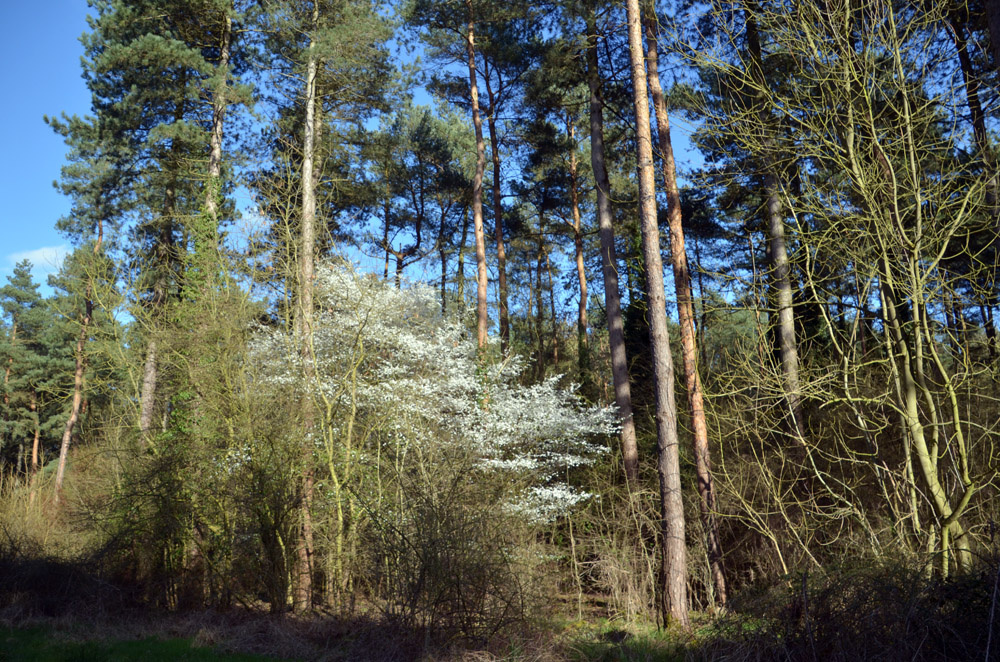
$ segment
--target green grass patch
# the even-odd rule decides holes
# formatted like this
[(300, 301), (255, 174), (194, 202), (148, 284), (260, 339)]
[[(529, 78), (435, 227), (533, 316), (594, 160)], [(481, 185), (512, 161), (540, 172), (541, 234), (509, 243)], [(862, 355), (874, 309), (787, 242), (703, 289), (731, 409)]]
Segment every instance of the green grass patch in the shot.
[(619, 627), (607, 621), (602, 620), (592, 624), (580, 624), (576, 632), (571, 632), (566, 650), (568, 659), (574, 662), (679, 662), (685, 659), (685, 647), (677, 633), (660, 630), (649, 624), (635, 624), (625, 627)]
[(18, 629), (0, 628), (0, 662), (130, 662), (138, 659), (144, 662), (172, 661), (176, 660), (196, 662), (204, 661), (257, 662), (276, 659), (262, 656), (242, 654), (224, 654), (209, 648), (195, 646), (192, 639), (165, 639), (151, 638), (130, 641), (120, 640), (74, 640), (65, 634), (39, 629)]

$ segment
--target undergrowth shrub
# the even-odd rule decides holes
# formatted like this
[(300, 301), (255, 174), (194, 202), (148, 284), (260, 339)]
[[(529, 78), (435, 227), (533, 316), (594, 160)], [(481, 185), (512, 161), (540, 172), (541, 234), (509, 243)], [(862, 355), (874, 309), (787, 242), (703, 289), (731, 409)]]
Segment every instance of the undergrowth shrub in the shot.
[(1000, 557), (982, 558), (973, 571), (948, 578), (929, 577), (924, 567), (888, 562), (841, 566), (822, 575), (815, 573), (790, 575), (769, 588), (746, 591), (733, 600), (731, 614), (715, 623), (699, 653), (706, 659), (803, 660), (845, 661), (872, 660), (990, 660), (1000, 652)]

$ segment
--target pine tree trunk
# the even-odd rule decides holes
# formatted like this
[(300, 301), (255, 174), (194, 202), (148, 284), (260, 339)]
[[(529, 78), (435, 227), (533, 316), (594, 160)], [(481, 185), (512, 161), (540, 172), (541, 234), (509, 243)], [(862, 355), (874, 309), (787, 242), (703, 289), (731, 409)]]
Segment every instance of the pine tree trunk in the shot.
[(552, 341), (552, 365), (558, 365), (559, 359), (559, 348), (558, 325), (554, 291), (553, 271), (549, 254), (546, 252), (546, 266), (548, 277), (548, 286), (549, 294), (550, 314), (552, 326), (552, 331), (551, 335)]
[(446, 289), (447, 277), (447, 253), (442, 242), (439, 252), (439, 256), (441, 263), (440, 290), (441, 304), (441, 313), (443, 317), (447, 312), (447, 304), (446, 297), (447, 293)]
[(685, 528), (679, 464), (679, 445), (674, 394), (674, 374), (667, 321), (655, 193), (655, 181), (645, 68), (640, 19), (639, 0), (627, 0), (629, 46), (636, 126), (638, 175), (643, 254), (645, 262), (647, 306), (655, 388), (658, 453), (658, 469), (661, 497), (663, 576), (661, 612), (665, 623), (674, 622), (686, 629), (690, 627), (688, 615)]
[(483, 224), (482, 191), (485, 163), (485, 150), (478, 96), (478, 87), (475, 60), (475, 26), (473, 6), (471, 0), (466, 0), (466, 5), (468, 20), (466, 43), (470, 83), (470, 101), (476, 140), (477, 162), (473, 183), (472, 202), (477, 264), (477, 340), (479, 351), (484, 352), (487, 346), (488, 334), (488, 318), (487, 295), (488, 278), (485, 251), (485, 238)]
[(33, 415), (34, 424), (33, 426), (32, 463), (31, 473), (35, 474), (39, 468), (40, 425), (37, 414), (37, 396), (33, 389), (30, 400), (29, 409)]
[(508, 289), (506, 273), (506, 254), (504, 240), (504, 229), (501, 181), (499, 137), (496, 125), (497, 102), (490, 83), (488, 75), (485, 80), (490, 105), (487, 121), (491, 144), (491, 152), (493, 171), (493, 201), (498, 263), (498, 290), (499, 328), (501, 348), (501, 353), (506, 356), (509, 348), (510, 336), (508, 301)]
[[(4, 378), (4, 412), (5, 420), (8, 420), (10, 398), (8, 390), (9, 380), (13, 362), (13, 356), (9, 357), (5, 367)], [(15, 346), (17, 334), (17, 324), (15, 319), (12, 324), (11, 347)], [(6, 440), (0, 437), (0, 446), (5, 444)], [(15, 472), (18, 470), (15, 465)]]
[[(84, 377), (87, 363), (84, 349), (93, 312), (92, 290), (93, 286), (92, 276), (88, 276), (89, 280), (85, 293), (85, 312), (81, 322), (81, 326), (75, 349), (74, 388), (70, 415), (64, 427), (60, 448), (60, 452), (54, 484), (54, 503), (59, 503), (68, 455), (70, 445), (74, 428), (80, 415), (83, 393)], [(103, 220), (98, 220), (98, 233), (93, 252), (95, 256), (99, 256), (103, 242)]]
[(222, 147), (225, 117), (227, 106), (227, 84), (230, 56), (232, 21), (231, 17), (227, 14), (224, 21), (217, 72), (221, 72), (222, 78), (213, 91), (212, 110), (212, 121), (210, 133), (210, 148), (208, 174), (208, 184), (206, 188), (205, 208), (217, 227), (218, 217), (218, 201), (221, 190)]
[(724, 607), (727, 600), (727, 593), (717, 521), (715, 516), (717, 512), (702, 388), (698, 368), (691, 281), (686, 254), (681, 205), (671, 140), (668, 114), (658, 72), (658, 52), (657, 21), (654, 10), (651, 6), (644, 20), (647, 40), (648, 77), (653, 100), (668, 208), (671, 258), (677, 301), (685, 381), (692, 421), (694, 453), (701, 516), (706, 538), (706, 545), (717, 602)]
[(578, 367), (582, 393), (587, 397), (591, 397), (590, 354), (588, 333), (589, 325), (587, 308), (588, 295), (583, 246), (582, 220), (579, 204), (579, 188), (576, 146), (576, 128), (569, 113), (567, 113), (567, 132), (571, 142), (570, 163), (570, 186), (571, 210), (573, 223), (574, 255), (580, 294), (579, 298), (577, 328)]
[(88, 285), (85, 295), (85, 313), (82, 319), (75, 350), (76, 361), (74, 373), (74, 389), (72, 398), (71, 413), (64, 428), (60, 449), (60, 453), (54, 485), (54, 501), (58, 504), (60, 498), (69, 448), (74, 427), (79, 417), (86, 364), (86, 358), (84, 351), (88, 330), (92, 315), (91, 287)]
[(540, 228), (537, 236), (535, 280), (536, 292), (535, 291), (536, 301), (535, 330), (537, 359), (536, 360), (536, 380), (541, 381), (544, 377), (545, 373), (546, 357), (545, 336), (544, 332), (543, 275), (544, 238)]
[(32, 463), (31, 476), (29, 480), (30, 487), (29, 498), (29, 504), (34, 504), (36, 496), (38, 476), (40, 465), (40, 422), (37, 413), (37, 395), (32, 389), (30, 405), (30, 410), (34, 414), (33, 419), (34, 424), (33, 428)]
[(465, 253), (469, 224), (469, 210), (467, 205), (463, 210), (463, 219), (461, 239), (458, 247), (457, 266), (457, 296), (460, 306), (464, 307), (465, 285)]
[[(301, 241), (299, 251), (298, 329), (300, 333), (299, 349), (303, 364), (303, 375), (306, 385), (301, 404), (303, 422), (302, 479), (300, 502), (300, 529), (297, 544), (293, 593), (293, 610), (299, 612), (311, 609), (313, 540), (311, 517), (313, 482), (311, 437), (316, 426), (316, 416), (312, 393), (316, 378), (312, 346), (313, 330), (313, 298), (316, 202), (315, 193), (314, 162), (317, 114), (316, 80), (318, 68), (314, 33), (308, 47), (305, 88), (304, 144), (301, 181), (302, 189)], [(312, 13), (312, 31), (318, 30), (319, 10), (318, 2), (314, 1)]]
[[(153, 422), (155, 392), (157, 377), (157, 347), (156, 340), (152, 338), (148, 342), (144, 363), (140, 402), (140, 430), (144, 441), (147, 437)], [(154, 300), (159, 297), (154, 296)]]
[[(9, 357), (5, 368), (4, 381), (5, 390), (4, 401), (4, 405), (9, 405), (9, 395), (6, 391), (6, 387), (8, 386), (13, 361), (13, 357)], [(12, 322), (11, 347), (13, 347), (16, 343), (17, 331), (17, 325), (16, 320)]]
[(605, 165), (603, 123), (603, 102), (597, 50), (597, 29), (595, 9), (592, 4), (587, 7), (586, 26), (587, 47), (586, 52), (588, 85), (590, 94), (589, 106), (590, 112), (591, 162), (595, 180), (605, 302), (615, 399), (621, 427), (621, 438), (624, 468), (626, 479), (629, 483), (635, 483), (638, 475), (638, 458), (622, 318), (615, 242), (610, 201), (610, 184)]
[[(171, 156), (169, 164), (171, 176), (164, 193), (164, 204), (159, 239), (156, 245), (156, 267), (160, 270), (155, 283), (152, 304), (154, 326), (147, 348), (140, 399), (140, 420), (141, 442), (146, 443), (152, 424), (156, 400), (158, 377), (158, 361), (155, 335), (161, 316), (164, 314), (168, 296), (168, 282), (166, 274), (169, 270), (174, 259), (173, 248), (174, 217), (176, 212), (177, 194), (178, 164), (181, 158), (179, 141), (173, 140), (170, 148)], [(174, 109), (174, 123), (178, 124), (185, 118), (186, 104), (181, 100)]]
[[(799, 373), (799, 361), (794, 321), (793, 298), (784, 222), (779, 194), (778, 177), (771, 170), (772, 164), (764, 164), (768, 242), (771, 279), (777, 310), (776, 333), (782, 371), (784, 395), (788, 408), (793, 444), (801, 448), (806, 446), (806, 439), (802, 409)], [(746, 16), (747, 42), (753, 75), (757, 78), (758, 85), (763, 89), (763, 62), (758, 29), (754, 15), (755, 3), (749, 1)], [(770, 123), (766, 111), (762, 107), (760, 114), (762, 123), (767, 127)]]

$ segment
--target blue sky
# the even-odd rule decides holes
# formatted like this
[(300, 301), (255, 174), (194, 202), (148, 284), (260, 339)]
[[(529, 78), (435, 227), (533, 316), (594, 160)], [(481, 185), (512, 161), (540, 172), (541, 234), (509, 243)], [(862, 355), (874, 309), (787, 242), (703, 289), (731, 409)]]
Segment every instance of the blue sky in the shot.
[[(33, 262), (35, 279), (44, 286), (47, 275), (55, 271), (70, 245), (67, 239), (55, 230), (55, 222), (70, 211), (70, 201), (51, 185), (59, 178), (66, 151), (64, 143), (43, 121), (43, 115), (57, 116), (61, 113), (85, 115), (90, 112), (90, 98), (81, 76), (80, 58), (84, 53), (78, 37), (88, 29), (86, 19), (88, 8), (85, 0), (49, 0), (42, 5), (22, 0), (0, 0), (0, 24), (7, 27), (5, 38), (0, 41), (0, 57), (5, 64), (0, 70), (0, 89), (7, 90), (9, 102), (0, 107), (0, 243), (0, 287), (17, 261), (26, 258)], [(701, 162), (688, 146), (689, 125), (675, 115), (674, 141), (682, 171), (694, 159)]]
[(0, 25), (5, 26), (4, 39), (0, 41), (0, 89), (6, 90), (8, 100), (0, 108), (0, 225), (0, 285), (4, 284), (15, 263), (24, 257), (33, 260), (35, 279), (44, 283), (47, 274), (52, 272), (69, 246), (69, 242), (54, 229), (55, 222), (70, 211), (69, 200), (52, 187), (52, 182), (59, 178), (66, 150), (62, 140), (43, 121), (43, 115), (88, 114), (90, 107), (89, 96), (81, 76), (80, 60), (83, 50), (78, 38), (87, 28), (86, 17), (88, 10), (85, 0), (51, 0), (41, 3), (18, 0), (0, 0)]

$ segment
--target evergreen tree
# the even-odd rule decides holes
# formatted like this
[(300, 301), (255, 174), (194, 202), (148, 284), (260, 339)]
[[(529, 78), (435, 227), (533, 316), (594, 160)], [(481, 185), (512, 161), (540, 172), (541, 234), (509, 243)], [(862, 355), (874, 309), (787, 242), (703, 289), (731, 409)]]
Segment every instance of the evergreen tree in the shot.
[(3, 412), (0, 418), (0, 451), (5, 465), (10, 464), (13, 470), (21, 473), (36, 472), (39, 467), (39, 450), (41, 423), (39, 407), (42, 388), (47, 371), (45, 351), (42, 336), (48, 324), (45, 305), (31, 276), (31, 263), (25, 259), (16, 265), (5, 286), (0, 289), (0, 307), (2, 307), (7, 334), (0, 346), (0, 360), (3, 366)]

